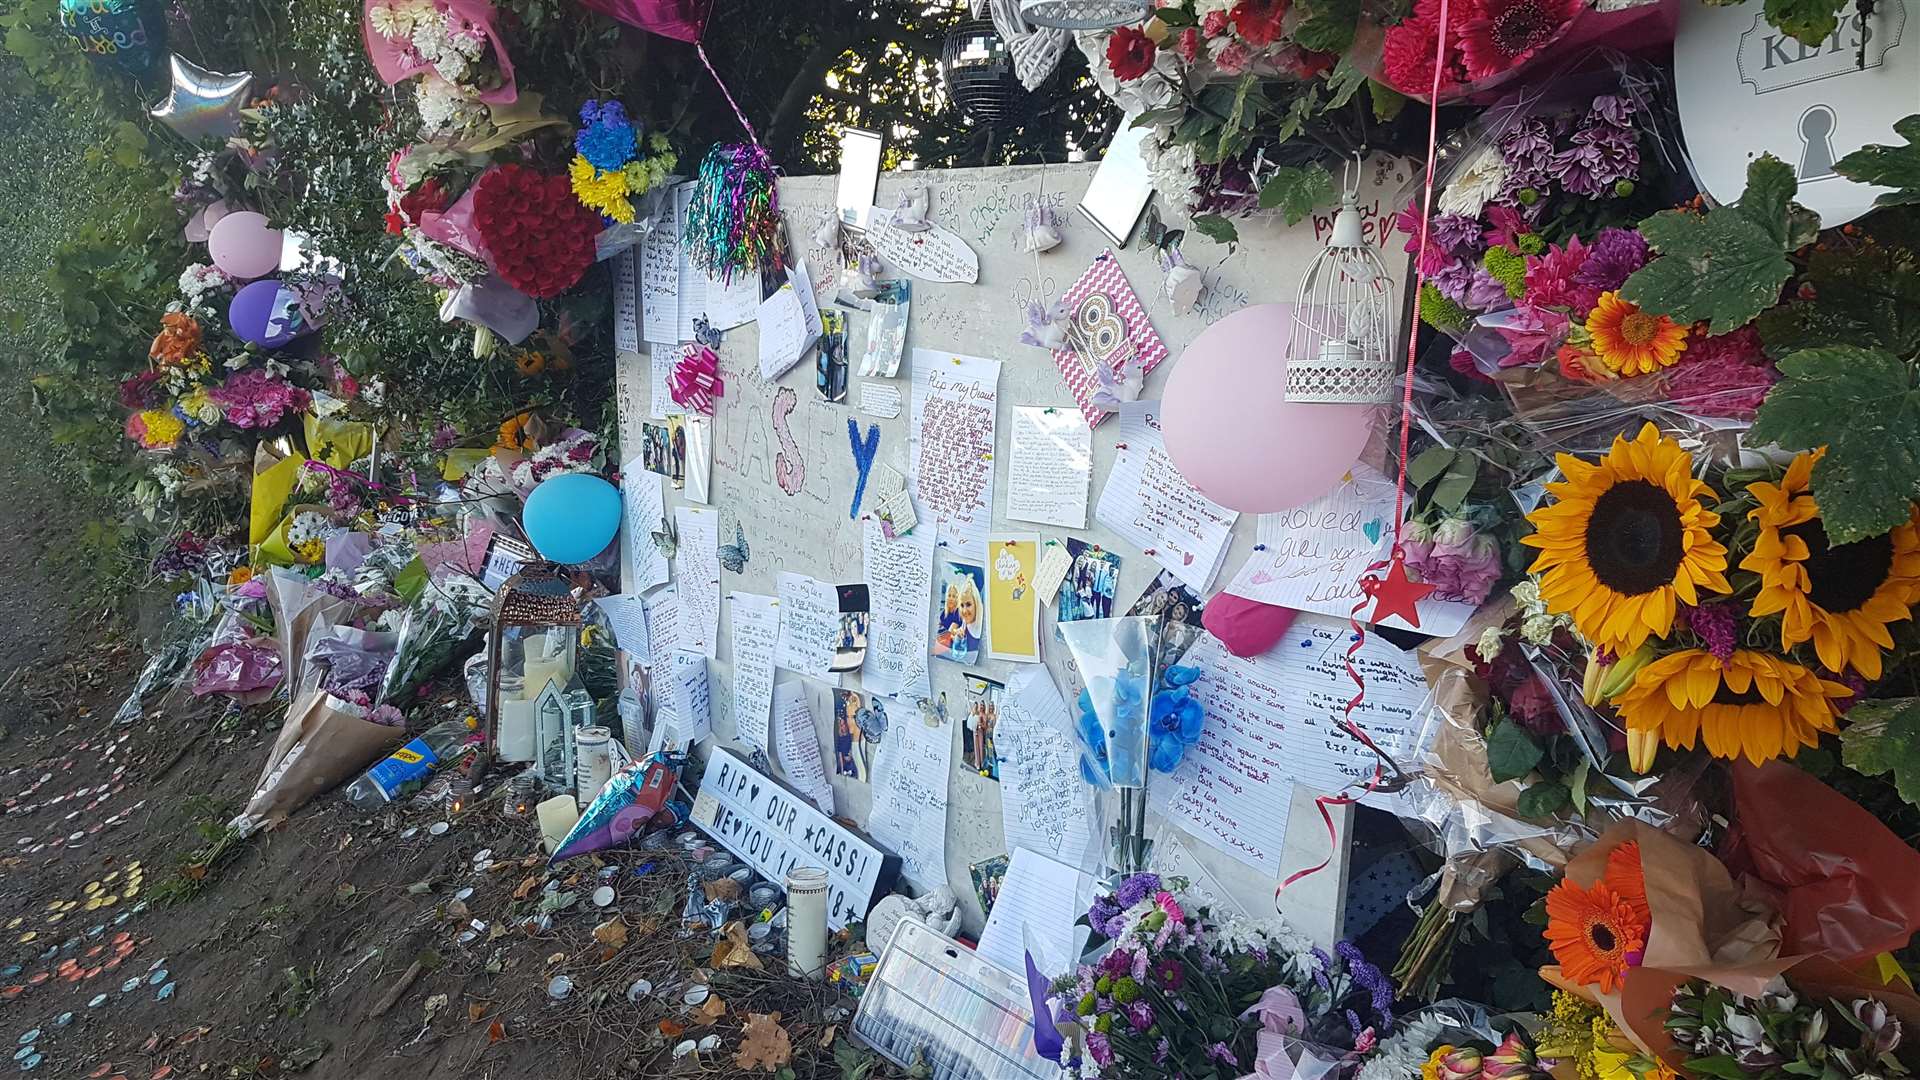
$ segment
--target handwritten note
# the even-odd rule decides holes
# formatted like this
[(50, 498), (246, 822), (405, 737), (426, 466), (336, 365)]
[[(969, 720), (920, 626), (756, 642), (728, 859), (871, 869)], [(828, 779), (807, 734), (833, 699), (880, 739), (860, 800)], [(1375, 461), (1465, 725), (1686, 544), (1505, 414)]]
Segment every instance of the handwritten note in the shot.
[(876, 841), (902, 858), (902, 875), (921, 890), (948, 885), (946, 869), (946, 830), (948, 815), (948, 788), (952, 766), (954, 725), (930, 727), (909, 708), (876, 699), (872, 704), (887, 711), (886, 733), (876, 765), (868, 830)]
[(681, 353), (677, 346), (649, 344), (648, 360), (649, 410), (651, 418), (658, 420), (666, 418), (670, 412), (678, 412), (681, 408), (671, 397), (670, 385), (674, 368)]
[(780, 668), (836, 686), (840, 681), (832, 669), (840, 627), (838, 596), (835, 586), (798, 573), (780, 571), (776, 579), (779, 602), (779, 622), (775, 661)]
[(1066, 545), (1057, 540), (1050, 540), (1043, 543), (1040, 563), (1035, 575), (1035, 587), (1043, 604), (1053, 603), (1072, 565), (1073, 559)]
[(1029, 849), (1074, 866), (1084, 866), (1096, 852), (1091, 825), (1096, 819), (1091, 788), (1081, 780), (1079, 743), (1071, 734), (1072, 724), (1067, 705), (1050, 672), (1043, 665), (1019, 669), (1009, 680), (994, 738), (1000, 761), (1004, 841), (1007, 852)]
[(706, 317), (712, 329), (724, 331), (755, 321), (760, 301), (760, 277), (757, 270), (746, 270), (735, 274), (730, 284), (708, 276), (704, 283), (704, 295), (706, 303)]
[(810, 799), (825, 815), (832, 816), (834, 812), (833, 792), (825, 771), (824, 759), (805, 684), (788, 680), (774, 686), (772, 701), (775, 748), (780, 768), (790, 782)]
[(779, 611), (775, 597), (737, 592), (730, 594), (730, 639), (733, 677), (732, 714), (736, 737), (743, 744), (770, 753), (769, 717), (774, 691), (774, 653), (779, 623)]
[(648, 648), (644, 656), (649, 664), (667, 665), (669, 656), (679, 648), (682, 613), (677, 588), (669, 587), (660, 590), (645, 598), (644, 607), (647, 625)]
[(913, 353), (909, 462), (913, 488), (923, 517), (934, 525), (938, 538), (962, 557), (978, 561), (986, 557), (986, 538), (991, 526), (995, 476), (993, 455), (1000, 361), (916, 348)]
[(680, 299), (679, 244), (680, 228), (676, 208), (670, 205), (664, 209), (640, 245), (638, 268), (643, 340), (655, 346), (671, 346), (678, 343), (677, 333)]
[(621, 543), (628, 590), (638, 594), (665, 583), (669, 575), (668, 561), (662, 554), (653, 534), (662, 529), (665, 520), (662, 477), (644, 469), (638, 457), (622, 469), (623, 517)]
[(690, 249), (684, 238), (696, 184), (688, 181), (674, 189), (674, 230), (676, 254), (676, 270), (679, 280), (675, 343), (696, 341), (695, 321), (706, 309), (706, 274), (692, 263)]
[(642, 436), (642, 424), (651, 416), (647, 385), (648, 375), (647, 360), (640, 352), (623, 350), (616, 352), (614, 374), (614, 392), (620, 442), (621, 447), (639, 447)]
[(644, 599), (638, 595), (629, 593), (603, 596), (592, 603), (606, 618), (618, 648), (643, 660), (649, 659), (651, 650), (646, 620)]
[(674, 563), (682, 615), (678, 648), (697, 652), (709, 658), (716, 656), (720, 600), (720, 566), (717, 553), (718, 511), (679, 505), (674, 512), (678, 540)]
[(638, 257), (634, 248), (630, 246), (615, 257), (613, 301), (614, 334), (616, 352), (638, 352), (640, 347), (638, 277)]
[(1096, 510), (1096, 519), (1144, 551), (1195, 591), (1206, 592), (1224, 559), (1239, 513), (1211, 501), (1192, 487), (1179, 472), (1166, 451), (1158, 423), (1158, 401), (1136, 401), (1120, 406), (1119, 451)]
[[(1316, 615), (1301, 615), (1272, 651), (1250, 659), (1231, 656), (1215, 637), (1203, 635), (1183, 661), (1203, 671), (1192, 690), (1207, 712), (1207, 728), (1170, 779), (1154, 786), (1152, 796), (1162, 812), (1186, 825), (1198, 839), (1264, 872), (1277, 873), (1285, 834), (1286, 811), (1294, 784), (1329, 795), (1372, 775), (1377, 758), (1342, 729), (1342, 710), (1354, 690), (1342, 663), (1353, 634), (1343, 621)], [(1428, 687), (1415, 655), (1369, 635), (1352, 661), (1365, 680), (1367, 694), (1351, 718), (1386, 753), (1402, 763), (1418, 759), (1430, 735), (1415, 722)], [(1392, 795), (1361, 795), (1362, 803), (1391, 806)]]
[(893, 211), (873, 206), (866, 236), (875, 253), (892, 266), (913, 277), (936, 282), (973, 283), (979, 281), (978, 255), (956, 234), (935, 222), (924, 232), (904, 232), (892, 227)]
[(776, 379), (796, 364), (818, 336), (808, 334), (805, 309), (794, 286), (790, 283), (783, 285), (759, 304), (757, 316), (759, 334), (758, 358), (761, 375), (768, 380)]
[(1009, 454), (1007, 518), (1055, 525), (1073, 529), (1085, 529), (1092, 460), (1092, 431), (1083, 418), (1075, 409), (1020, 405), (1012, 410)]
[(928, 632), (933, 564), (933, 543), (930, 531), (918, 530), (888, 541), (879, 522), (871, 519), (863, 524), (864, 576), (870, 591), (871, 613), (867, 659), (862, 672), (862, 683), (871, 693), (914, 700), (932, 695), (928, 662)]
[(1039, 540), (1036, 535), (994, 535), (989, 539), (988, 594), (987, 608), (989, 615), (987, 650), (990, 659), (1036, 664), (1040, 659), (1039, 630), (1040, 595), (1035, 585), (1039, 559)]
[(684, 751), (696, 743), (712, 737), (711, 698), (707, 659), (699, 654), (681, 650), (672, 653), (664, 692), (656, 691), (659, 701), (655, 730), (649, 748), (649, 754), (665, 749)]
[[(1393, 482), (1373, 468), (1360, 463), (1335, 490), (1310, 503), (1290, 510), (1260, 515), (1255, 536), (1262, 547), (1251, 554), (1226, 591), (1261, 602), (1345, 618), (1363, 595), (1359, 578), (1371, 563), (1385, 560), (1392, 543), (1395, 491)], [(1427, 598), (1419, 602), (1420, 631), (1441, 636), (1456, 633), (1475, 609), (1472, 603)], [(1385, 624), (1411, 630), (1405, 620), (1396, 615)]]
[(1061, 964), (1071, 964), (1081, 954), (1091, 929), (1075, 925), (1092, 899), (1095, 879), (1083, 870), (1058, 862), (1025, 848), (1011, 850), (1010, 865), (979, 940), (977, 953), (1004, 970), (1023, 977), (1029, 938), (1038, 950), (1034, 961), (1045, 970)]
[(860, 384), (860, 396), (859, 407), (863, 412), (883, 418), (893, 418), (898, 416), (903, 405), (903, 396), (899, 388), (891, 384), (864, 380)]

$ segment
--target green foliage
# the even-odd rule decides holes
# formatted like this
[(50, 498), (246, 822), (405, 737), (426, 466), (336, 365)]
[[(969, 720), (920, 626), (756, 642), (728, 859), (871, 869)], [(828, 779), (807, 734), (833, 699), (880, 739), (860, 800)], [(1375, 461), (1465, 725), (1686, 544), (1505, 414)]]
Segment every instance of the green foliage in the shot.
[(1769, 24), (1806, 45), (1818, 45), (1827, 40), (1839, 26), (1840, 12), (1852, 6), (1845, 0), (1765, 0), (1764, 13)]
[(1906, 117), (1894, 123), (1894, 131), (1907, 142), (1904, 146), (1868, 144), (1844, 156), (1835, 163), (1835, 171), (1855, 182), (1897, 189), (1877, 196), (1876, 206), (1890, 206), (1920, 203), (1920, 113)]
[(1867, 241), (1838, 243), (1828, 249), (1812, 251), (1801, 279), (1813, 294), (1811, 299), (1797, 299), (1764, 312), (1755, 323), (1770, 354), (1782, 358), (1798, 350), (1842, 343), (1882, 349), (1900, 357), (1920, 355), (1920, 271), (1913, 254), (1882, 243)]
[(1219, 214), (1202, 214), (1194, 216), (1191, 223), (1196, 232), (1218, 243), (1231, 245), (1238, 242), (1237, 228), (1231, 219)]
[(1837, 345), (1799, 350), (1778, 362), (1783, 379), (1771, 389), (1750, 433), (1756, 445), (1772, 442), (1797, 451), (1825, 445), (1828, 451), (1814, 469), (1812, 483), (1827, 534), (1834, 544), (1844, 544), (1883, 533), (1907, 520), (1911, 500), (1920, 495), (1920, 393), (1912, 364), (1877, 348)]
[(1543, 750), (1522, 726), (1511, 720), (1500, 720), (1488, 732), (1486, 737), (1489, 772), (1494, 782), (1500, 783), (1525, 778), (1544, 758)]
[(1303, 48), (1330, 53), (1344, 53), (1353, 43), (1360, 13), (1360, 4), (1355, 0), (1314, 0), (1294, 6), (1293, 11), (1301, 18), (1290, 32), (1291, 39)]
[(1725, 334), (1746, 324), (1776, 302), (1794, 267), (1785, 254), (1806, 241), (1804, 222), (1797, 221), (1791, 199), (1798, 186), (1791, 168), (1773, 156), (1764, 154), (1749, 166), (1747, 188), (1737, 205), (1713, 208), (1704, 215), (1685, 210), (1666, 211), (1642, 222), (1639, 228), (1658, 256), (1627, 279), (1622, 296), (1646, 310), (1686, 323), (1708, 321), (1712, 334)]
[(1891, 773), (1898, 793), (1909, 804), (1920, 805), (1920, 698), (1870, 700), (1857, 704), (1849, 711), (1847, 728), (1841, 733), (1842, 760), (1848, 768), (1869, 776)]
[(1302, 221), (1317, 207), (1332, 201), (1336, 193), (1333, 178), (1326, 168), (1315, 162), (1302, 167), (1282, 166), (1261, 187), (1259, 202), (1262, 209), (1280, 209), (1290, 227)]
[(1571, 798), (1569, 788), (1559, 781), (1546, 780), (1532, 785), (1523, 791), (1516, 802), (1516, 809), (1521, 816), (1528, 818), (1540, 818), (1550, 816), (1570, 804)]

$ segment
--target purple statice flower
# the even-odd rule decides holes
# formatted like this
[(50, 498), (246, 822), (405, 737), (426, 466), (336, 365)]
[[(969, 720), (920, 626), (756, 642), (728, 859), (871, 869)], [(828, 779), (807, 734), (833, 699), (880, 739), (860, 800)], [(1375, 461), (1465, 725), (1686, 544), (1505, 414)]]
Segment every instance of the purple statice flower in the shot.
[(1470, 257), (1478, 254), (1485, 246), (1477, 216), (1453, 213), (1442, 213), (1433, 218), (1429, 226), (1429, 240), (1456, 257)]
[(1649, 245), (1637, 229), (1610, 227), (1601, 231), (1589, 247), (1587, 259), (1574, 274), (1574, 284), (1584, 291), (1590, 291), (1597, 297), (1598, 293), (1619, 289), (1630, 275), (1646, 264), (1650, 257)]
[(1428, 275), (1428, 279), (1443, 296), (1457, 303), (1465, 303), (1470, 288), (1474, 280), (1478, 265), (1463, 259), (1456, 259)]
[(1332, 965), (1332, 958), (1322, 949), (1315, 947), (1310, 952), (1316, 963), (1313, 975), (1316, 984), (1323, 990), (1331, 991), (1331, 984), (1328, 973)]
[(1207, 1058), (1212, 1061), (1221, 1062), (1238, 1069), (1240, 1063), (1225, 1042), (1215, 1042), (1208, 1047), (1206, 1051)]
[(1114, 898), (1119, 907), (1123, 909), (1129, 908), (1147, 899), (1162, 889), (1161, 879), (1155, 874), (1141, 872), (1122, 881), (1115, 891)]
[(1145, 1001), (1137, 1001), (1126, 1008), (1126, 1015), (1128, 1022), (1136, 1033), (1142, 1033), (1151, 1028), (1154, 1022), (1153, 1010)]
[(460, 436), (458, 430), (444, 420), (435, 425), (431, 438), (432, 449), (442, 451), (452, 448), (459, 440)]
[(1360, 1035), (1363, 1029), (1360, 1019), (1356, 1011), (1350, 1008), (1344, 1010), (1345, 1018), (1353, 1035), (1357, 1039)]
[(1678, 612), (1681, 621), (1705, 643), (1708, 651), (1724, 664), (1728, 662), (1736, 646), (1738, 619), (1733, 607), (1722, 603), (1709, 603), (1694, 607), (1681, 606)]
[(1367, 960), (1359, 948), (1348, 941), (1342, 940), (1336, 944), (1336, 952), (1347, 965), (1349, 974), (1357, 985), (1369, 992), (1371, 1009), (1390, 1022), (1394, 1000), (1393, 985), (1376, 965)]

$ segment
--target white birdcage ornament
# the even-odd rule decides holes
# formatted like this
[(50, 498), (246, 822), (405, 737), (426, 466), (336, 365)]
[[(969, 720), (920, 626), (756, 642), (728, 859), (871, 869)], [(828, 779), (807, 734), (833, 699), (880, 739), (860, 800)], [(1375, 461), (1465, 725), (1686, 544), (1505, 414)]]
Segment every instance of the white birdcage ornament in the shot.
[(1392, 307), (1393, 281), (1374, 248), (1365, 239), (1357, 200), (1358, 165), (1349, 170), (1349, 179), (1328, 246), (1314, 258), (1303, 278), (1295, 304), (1288, 356), (1286, 400), (1301, 403), (1378, 404), (1389, 399), (1396, 365), (1392, 362)]
[(1153, 0), (1020, 0), (1019, 13), (1029, 26), (1058, 28), (1072, 30), (1102, 30), (1137, 24), (1144, 21), (1153, 11)]

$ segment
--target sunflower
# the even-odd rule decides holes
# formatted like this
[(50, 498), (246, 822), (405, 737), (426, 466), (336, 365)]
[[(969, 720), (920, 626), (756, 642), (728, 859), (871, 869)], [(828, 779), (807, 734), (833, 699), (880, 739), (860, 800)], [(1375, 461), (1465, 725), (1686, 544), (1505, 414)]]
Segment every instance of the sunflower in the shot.
[(1657, 732), (1668, 747), (1691, 749), (1702, 734), (1711, 754), (1728, 759), (1744, 756), (1756, 765), (1778, 756), (1794, 756), (1800, 747), (1817, 745), (1819, 733), (1837, 730), (1835, 700), (1850, 697), (1854, 692), (1843, 684), (1822, 679), (1808, 668), (1779, 656), (1738, 648), (1725, 663), (1703, 649), (1688, 649), (1663, 656), (1640, 671), (1633, 685), (1615, 702), (1630, 732)]
[(1546, 485), (1556, 501), (1527, 515), (1537, 531), (1521, 543), (1543, 549), (1529, 571), (1542, 574), (1539, 590), (1550, 614), (1570, 613), (1578, 630), (1590, 641), (1622, 654), (1635, 650), (1650, 636), (1663, 636), (1671, 629), (1677, 602), (1698, 605), (1700, 589), (1730, 592), (1725, 576), (1726, 548), (1709, 535), (1720, 516), (1704, 508), (1699, 496), (1715, 496), (1705, 483), (1692, 479), (1688, 452), (1647, 423), (1632, 442), (1618, 435), (1608, 453), (1594, 464), (1562, 453), (1557, 461), (1566, 481)]
[(1545, 935), (1566, 979), (1581, 985), (1597, 984), (1602, 993), (1611, 993), (1621, 986), (1628, 968), (1637, 964), (1645, 943), (1649, 925), (1637, 915), (1632, 906), (1603, 880), (1585, 888), (1564, 879), (1549, 892), (1546, 899), (1548, 923)]
[(1882, 676), (1882, 650), (1894, 646), (1887, 624), (1911, 617), (1911, 609), (1920, 598), (1920, 529), (1912, 519), (1888, 533), (1849, 544), (1831, 545), (1822, 525), (1816, 500), (1808, 492), (1812, 468), (1824, 451), (1797, 454), (1779, 484), (1755, 482), (1746, 489), (1760, 504), (1747, 515), (1761, 526), (1753, 552), (1741, 561), (1740, 568), (1760, 575), (1761, 585), (1748, 614), (1756, 617), (1780, 613), (1783, 646), (1789, 649), (1811, 639), (1821, 664), (1837, 674), (1850, 664), (1862, 677), (1874, 681)]
[(1689, 328), (1666, 317), (1648, 314), (1619, 296), (1617, 292), (1603, 292), (1586, 320), (1585, 327), (1602, 362), (1613, 371), (1629, 376), (1648, 374), (1674, 364), (1687, 345)]
[(1647, 899), (1638, 841), (1628, 841), (1617, 846), (1609, 852), (1602, 879), (1633, 910), (1640, 921), (1650, 926), (1651, 914)]

